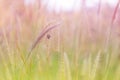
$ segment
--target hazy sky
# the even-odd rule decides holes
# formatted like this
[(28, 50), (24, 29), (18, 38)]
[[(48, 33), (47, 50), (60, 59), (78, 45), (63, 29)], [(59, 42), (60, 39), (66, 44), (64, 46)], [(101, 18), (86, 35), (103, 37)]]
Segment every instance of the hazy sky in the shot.
[[(52, 9), (58, 11), (62, 10), (66, 11), (67, 10), (68, 11), (74, 9), (80, 9), (81, 5), (81, 0), (42, 0), (43, 4), (47, 6), (50, 11)], [(99, 1), (100, 0), (86, 0), (86, 6), (88, 7), (92, 7), (96, 5)], [(117, 5), (115, 4), (119, 1), (117, 0), (101, 0), (104, 5), (106, 3), (112, 6)], [(28, 6), (28, 4), (33, 4), (34, 2), (34, 0), (25, 0), (25, 2)]]

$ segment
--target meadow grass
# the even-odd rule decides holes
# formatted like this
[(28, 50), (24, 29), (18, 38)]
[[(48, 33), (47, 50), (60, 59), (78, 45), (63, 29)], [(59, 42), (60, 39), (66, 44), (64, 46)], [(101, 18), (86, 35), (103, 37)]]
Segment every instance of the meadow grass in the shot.
[[(120, 1), (118, 3), (113, 11), (113, 14), (109, 17), (105, 19), (104, 16), (104, 11), (102, 7), (101, 9), (101, 4), (102, 0), (100, 0), (99, 6), (98, 8), (98, 12), (88, 13), (87, 10), (82, 9), (80, 12), (67, 13), (61, 12), (61, 14), (50, 13), (45, 11), (45, 9), (40, 8), (40, 9), (43, 14), (40, 14), (38, 6), (31, 7), (33, 8), (31, 9), (27, 8), (22, 5), (21, 4), (20, 9), (14, 10), (8, 9), (9, 15), (8, 13), (0, 15), (1, 19), (0, 26), (6, 26), (4, 27), (0, 27), (1, 31), (0, 32), (0, 68), (0, 80), (120, 80), (120, 55), (119, 51), (120, 47), (119, 36), (115, 33), (115, 29), (112, 28), (115, 26), (120, 26), (116, 24), (116, 17), (118, 12)], [(1, 5), (0, 10), (4, 8), (6, 9), (5, 5)], [(11, 20), (11, 16), (13, 17)], [(1, 17), (4, 16), (4, 18)], [(17, 15), (12, 15), (15, 14)], [(5, 18), (6, 20), (3, 19)], [(52, 20), (52, 25), (51, 23)], [(61, 24), (56, 24), (59, 23)], [(48, 37), (49, 34), (49, 39)]]

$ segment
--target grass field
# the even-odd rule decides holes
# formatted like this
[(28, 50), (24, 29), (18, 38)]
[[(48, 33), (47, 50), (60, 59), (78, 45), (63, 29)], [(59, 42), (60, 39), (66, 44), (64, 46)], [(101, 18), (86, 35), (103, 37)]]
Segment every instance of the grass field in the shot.
[(98, 9), (95, 8), (91, 9), (83, 7), (80, 11), (68, 12), (54, 13), (56, 12), (50, 12), (45, 9), (45, 6), (41, 6), (37, 3), (31, 6), (27, 6), (23, 5), (23, 1), (9, 0), (1, 0), (0, 5), (0, 62), (0, 80), (120, 80), (120, 37), (120, 10), (119, 8), (120, 0), (118, 2), (115, 7), (108, 6), (99, 4)]

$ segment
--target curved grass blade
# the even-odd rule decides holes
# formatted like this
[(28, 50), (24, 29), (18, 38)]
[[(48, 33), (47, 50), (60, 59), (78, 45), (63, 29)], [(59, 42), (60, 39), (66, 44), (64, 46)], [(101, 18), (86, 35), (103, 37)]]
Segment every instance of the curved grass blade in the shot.
[(40, 33), (33, 43), (28, 53), (27, 60), (31, 54), (31, 53), (33, 50), (37, 45), (37, 43), (38, 45), (41, 40), (45, 35), (47, 33), (51, 30), (59, 26), (60, 24), (59, 23), (51, 26), (50, 25), (50, 24), (47, 25), (45, 29), (41, 32)]

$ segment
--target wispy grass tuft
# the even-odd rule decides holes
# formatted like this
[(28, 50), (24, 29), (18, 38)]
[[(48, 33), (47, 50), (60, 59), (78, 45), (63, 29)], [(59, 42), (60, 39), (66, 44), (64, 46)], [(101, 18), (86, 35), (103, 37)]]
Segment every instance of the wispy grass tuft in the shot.
[(40, 31), (40, 33), (33, 43), (29, 50), (27, 58), (28, 59), (31, 54), (32, 50), (36, 47), (37, 43), (38, 45), (39, 43), (46, 34), (51, 30), (59, 26), (61, 24), (59, 23), (52, 25), (51, 27), (49, 23), (41, 33)]

